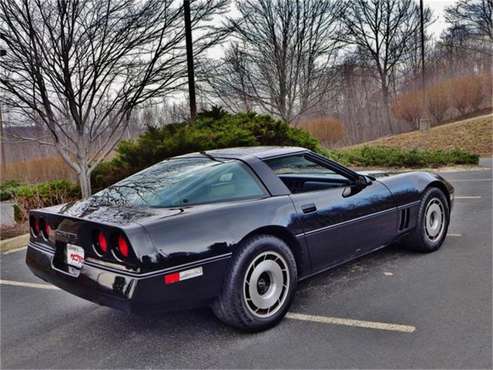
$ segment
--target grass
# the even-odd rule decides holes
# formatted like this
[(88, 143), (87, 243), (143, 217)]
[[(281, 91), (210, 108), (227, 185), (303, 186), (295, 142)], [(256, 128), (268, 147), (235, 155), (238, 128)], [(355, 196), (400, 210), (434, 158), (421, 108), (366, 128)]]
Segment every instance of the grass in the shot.
[(489, 156), (493, 154), (493, 114), (486, 115), (455, 122), (434, 127), (425, 132), (416, 131), (383, 138), (361, 144), (347, 148), (349, 150), (366, 146), (373, 146), (413, 150), (415, 149), (424, 150), (438, 150), (447, 151), (457, 149), (483, 156)]

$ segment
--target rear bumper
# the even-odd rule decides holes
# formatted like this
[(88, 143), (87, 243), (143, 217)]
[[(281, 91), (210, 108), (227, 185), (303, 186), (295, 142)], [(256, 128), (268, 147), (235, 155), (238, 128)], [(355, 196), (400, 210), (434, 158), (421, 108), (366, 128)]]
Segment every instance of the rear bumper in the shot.
[[(227, 254), (160, 271), (141, 275), (121, 272), (91, 263), (85, 263), (82, 268), (78, 277), (74, 277), (53, 268), (52, 261), (55, 251), (49, 247), (36, 243), (29, 242), (25, 262), (36, 276), (68, 292), (85, 299), (96, 303), (129, 312), (144, 312), (167, 311), (201, 306), (210, 303), (219, 293), (222, 286), (224, 275), (231, 255)], [(164, 284), (164, 275), (178, 271), (186, 270), (198, 266), (203, 267), (203, 275), (198, 277), (168, 285)]]

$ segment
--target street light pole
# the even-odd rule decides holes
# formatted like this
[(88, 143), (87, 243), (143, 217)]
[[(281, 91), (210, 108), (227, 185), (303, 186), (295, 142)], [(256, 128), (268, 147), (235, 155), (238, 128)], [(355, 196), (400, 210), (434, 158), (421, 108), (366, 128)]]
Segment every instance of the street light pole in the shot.
[(193, 51), (192, 36), (192, 32), (190, 10), (190, 0), (184, 0), (184, 13), (185, 27), (186, 45), (187, 61), (188, 79), (189, 99), (191, 119), (192, 121), (195, 120), (197, 114), (196, 99), (195, 91), (194, 70)]
[(425, 54), (425, 44), (424, 21), (424, 11), (423, 0), (420, 0), (420, 22), (421, 44), (421, 80), (422, 102), (422, 115), (420, 125), (420, 130), (426, 130), (429, 123), (425, 116), (426, 114), (426, 85)]
[[(1, 164), (2, 172), (5, 176), (6, 166), (5, 149), (4, 142), (3, 121), (3, 119), (1, 101), (0, 102), (0, 142), (1, 154), (0, 152), (1, 158)], [(6, 55), (6, 50), (2, 49), (0, 49), (0, 57), (2, 57)]]

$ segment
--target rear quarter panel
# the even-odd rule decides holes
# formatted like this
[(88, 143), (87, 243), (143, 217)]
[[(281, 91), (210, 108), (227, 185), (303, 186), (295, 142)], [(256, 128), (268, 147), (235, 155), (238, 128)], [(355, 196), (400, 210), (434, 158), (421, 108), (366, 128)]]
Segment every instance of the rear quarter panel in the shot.
[[(301, 220), (297, 219), (295, 210), (291, 200), (288, 196), (279, 196), (262, 199), (182, 208), (180, 214), (161, 220), (157, 219), (141, 224), (147, 231), (155, 248), (155, 255), (148, 255), (150, 259), (164, 261), (164, 267), (180, 264), (213, 256), (234, 252), (240, 242), (251, 233), (265, 227), (281, 227), (288, 231), (294, 236), (302, 233)], [(300, 247), (305, 248), (304, 239), (299, 238)]]

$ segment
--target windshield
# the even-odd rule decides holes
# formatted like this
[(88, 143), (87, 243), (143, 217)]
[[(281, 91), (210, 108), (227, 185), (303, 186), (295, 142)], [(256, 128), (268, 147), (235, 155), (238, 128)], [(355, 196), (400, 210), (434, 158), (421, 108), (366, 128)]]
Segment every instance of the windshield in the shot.
[(298, 175), (305, 176), (314, 175), (332, 178), (337, 178), (344, 179), (344, 177), (336, 173), (330, 169), (306, 158), (302, 155), (292, 155), (294, 156), (289, 156), (266, 160), (266, 162), (276, 175), (280, 176), (287, 175)]
[(265, 195), (264, 189), (245, 164), (237, 160), (218, 160), (207, 158), (190, 157), (166, 160), (127, 178), (94, 195), (102, 204), (147, 207), (178, 207), (190, 205), (257, 197)]

